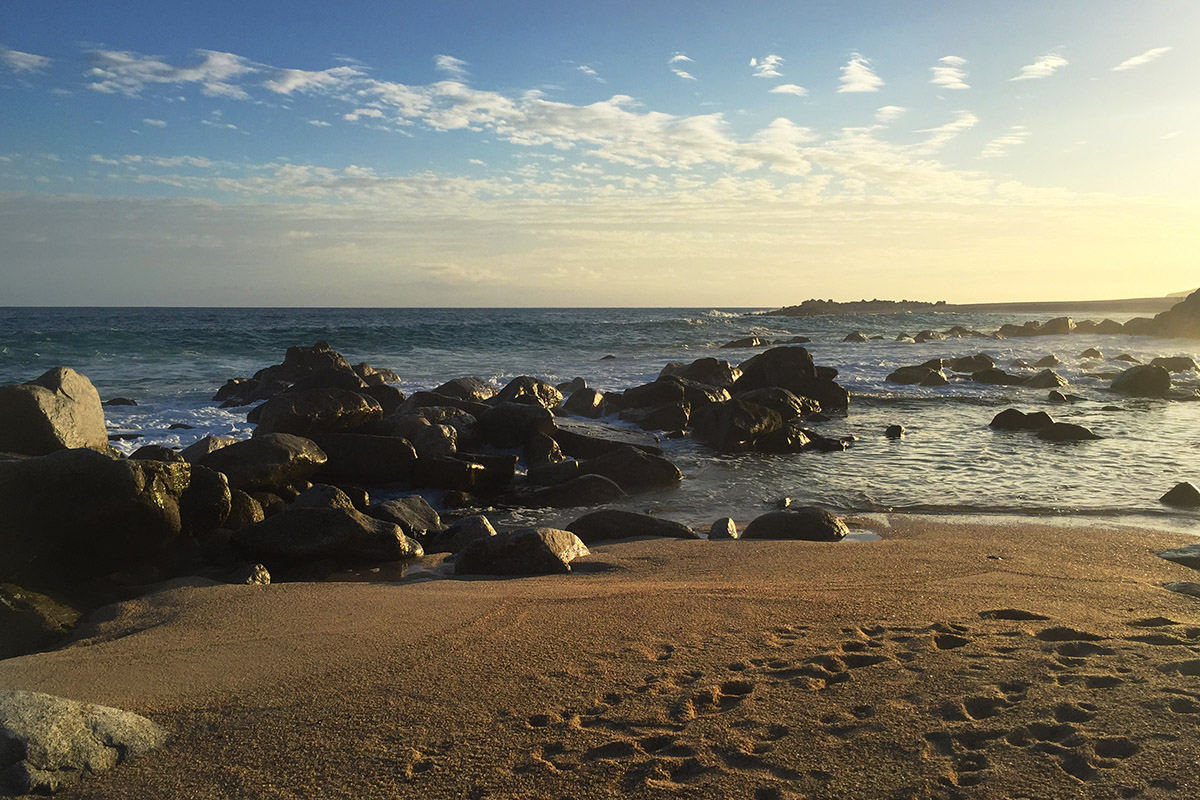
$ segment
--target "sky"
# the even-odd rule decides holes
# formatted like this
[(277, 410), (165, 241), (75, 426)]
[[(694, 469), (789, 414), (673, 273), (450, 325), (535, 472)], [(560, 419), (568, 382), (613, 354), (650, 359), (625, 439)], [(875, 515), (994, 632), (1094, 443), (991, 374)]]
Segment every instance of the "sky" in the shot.
[(985, 302), (1161, 296), (1200, 285), (1200, 4), (1192, 0), (768, 2), (538, 2), (427, 0), (423, 2), (194, 2), (7, 0), (0, 18), (0, 305), (355, 306), (592, 306), (769, 307), (818, 298)]

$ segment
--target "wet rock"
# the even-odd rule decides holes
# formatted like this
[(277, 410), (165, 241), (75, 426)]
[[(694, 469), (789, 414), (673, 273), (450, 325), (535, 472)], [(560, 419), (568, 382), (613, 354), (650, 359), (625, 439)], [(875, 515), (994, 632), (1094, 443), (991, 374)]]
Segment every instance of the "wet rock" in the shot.
[(1038, 335), (1063, 335), (1071, 333), (1075, 330), (1076, 326), (1074, 321), (1069, 317), (1061, 317), (1052, 319), (1041, 325), (1037, 331)]
[(783, 454), (801, 452), (812, 447), (812, 440), (807, 431), (793, 421), (784, 424), (780, 429), (755, 439), (753, 445), (755, 451), (764, 453)]
[(565, 458), (556, 440), (550, 436), (536, 432), (524, 443), (523, 454), (526, 463), (531, 468), (545, 464), (561, 463)]
[(1174, 487), (1160, 498), (1161, 503), (1172, 506), (1186, 508), (1200, 508), (1200, 489), (1190, 482), (1181, 482)]
[(947, 385), (949, 382), (944, 373), (937, 371), (931, 371), (928, 375), (921, 380), (919, 385), (923, 387), (934, 387)]
[(424, 424), (416, 429), (410, 436), (411, 443), (419, 458), (430, 458), (453, 455), (457, 450), (457, 433), (455, 429), (447, 425)]
[(904, 426), (896, 424), (888, 426), (885, 431), (885, 436), (890, 439), (901, 439), (904, 437), (906, 432)]
[(1176, 357), (1157, 357), (1151, 361), (1151, 366), (1161, 367), (1171, 373), (1180, 373), (1200, 370), (1200, 367), (1194, 359), (1188, 356), (1178, 356)]
[(28, 455), (44, 455), (61, 449), (84, 448), (107, 451), (108, 440), (103, 411), (97, 391), (85, 376), (67, 367), (58, 367), (25, 384), (0, 386), (0, 451)]
[(143, 445), (128, 456), (133, 460), (143, 460), (173, 462), (185, 462), (186, 458), (180, 452), (161, 445)]
[(246, 490), (276, 491), (293, 483), (310, 478), (327, 459), (326, 454), (312, 440), (288, 434), (265, 434), (215, 450), (194, 462), (225, 474), (231, 487)]
[(743, 374), (734, 385), (733, 394), (737, 396), (752, 390), (771, 387), (783, 388), (799, 396), (814, 399), (824, 411), (841, 411), (847, 409), (849, 402), (849, 393), (830, 378), (822, 375), (813, 363), (811, 356), (805, 348), (790, 346), (773, 348), (757, 355), (740, 365)]
[(368, 386), (377, 386), (389, 383), (394, 383), (400, 380), (399, 376), (394, 371), (384, 368), (376, 368), (367, 363), (363, 362), (352, 366), (352, 371)]
[(1200, 338), (1200, 290), (1197, 290), (1170, 309), (1157, 315), (1150, 325), (1150, 332), (1157, 336), (1185, 338)]
[(973, 382), (994, 385), (1012, 386), (1021, 385), (1025, 382), (1025, 378), (1021, 376), (1013, 375), (1007, 373), (1002, 370), (993, 368), (974, 373), (969, 377)]
[(1140, 360), (1128, 354), (1122, 354), (1112, 359), (1118, 361), (1123, 361), (1127, 363), (1140, 364)]
[(653, 537), (687, 539), (697, 539), (698, 535), (685, 525), (674, 521), (635, 512), (613, 509), (606, 509), (589, 513), (568, 524), (567, 529), (575, 534), (586, 544), (592, 544), (599, 541), (643, 537)]
[[(1200, 545), (1193, 544), (1156, 553), (1159, 557), (1190, 568), (1200, 570)], [(1195, 507), (1200, 506), (1200, 491), (1192, 498), (1195, 504), (1188, 507)], [(1193, 485), (1192, 491), (1197, 491)]]
[(678, 467), (663, 457), (650, 454), (630, 446), (624, 446), (580, 463), (580, 475), (601, 475), (616, 483), (626, 492), (630, 494), (678, 486), (682, 479), (682, 474)]
[(948, 337), (943, 333), (938, 331), (928, 330), (921, 331), (913, 337), (915, 343), (924, 343), (930, 341), (945, 341)]
[(604, 395), (594, 389), (584, 388), (572, 393), (563, 405), (563, 410), (570, 414), (594, 419), (604, 415)]
[(559, 484), (531, 491), (508, 495), (502, 498), (500, 502), (507, 505), (516, 505), (524, 507), (563, 508), (598, 505), (612, 502), (627, 495), (619, 485), (607, 477), (596, 474), (589, 474), (576, 477)]
[(1009, 324), (1002, 325), (998, 331), (999, 335), (1005, 338), (1012, 338), (1027, 337), (1037, 335), (1041, 324), (1032, 320), (1021, 325)]
[(982, 353), (973, 355), (955, 358), (949, 360), (944, 366), (954, 372), (961, 373), (973, 373), (992, 368), (996, 365), (994, 361), (990, 356)]
[(1035, 362), (1034, 366), (1038, 368), (1051, 368), (1060, 364), (1062, 361), (1052, 354), (1050, 354)]
[[(79, 612), (44, 595), (12, 584), (0, 583), (0, 660), (34, 652), (53, 645), (75, 626), (80, 616)], [(4, 768), (3, 759), (0, 755), (0, 774)], [(0, 743), (0, 753), (4, 749)]]
[(132, 399), (123, 397), (115, 397), (108, 400), (103, 401), (101, 405), (107, 407), (137, 406), (138, 405), (136, 401)]
[(783, 419), (777, 411), (758, 404), (736, 398), (727, 402), (710, 408), (702, 415), (698, 415), (695, 421), (697, 437), (722, 452), (736, 452), (754, 449), (757, 440), (783, 428)]
[(527, 480), (529, 484), (537, 486), (555, 486), (566, 482), (579, 476), (579, 462), (574, 460), (565, 460), (557, 462), (539, 464), (530, 468), (527, 473)]
[(412, 444), (403, 438), (360, 434), (334, 434), (321, 437), (317, 444), (326, 455), (326, 462), (311, 476), (325, 482), (359, 482), (370, 484), (405, 482), (411, 480), (417, 456)]
[(1056, 390), (1051, 390), (1048, 395), (1048, 401), (1057, 404), (1074, 403), (1082, 401), (1086, 398), (1072, 394), (1066, 394)]
[(940, 372), (940, 368), (936, 369), (925, 366), (907, 366), (899, 368), (888, 375), (886, 381), (902, 385), (914, 385), (921, 384), (932, 376), (939, 375), (944, 379), (944, 375)]
[(88, 775), (105, 772), (124, 762), (143, 756), (165, 745), (169, 739), (168, 731), (143, 717), (114, 708), (80, 703), (60, 697), (14, 689), (0, 689), (0, 788), (14, 794), (47, 794), (56, 792)]
[(554, 435), (555, 423), (553, 414), (540, 403), (510, 402), (500, 402), (479, 417), (476, 432), (481, 440), (495, 447), (502, 448), (519, 447), (535, 433)]
[(281, 364), (267, 367), (255, 373), (254, 379), (265, 382), (274, 381), (283, 381), (292, 384), (309, 377), (315, 372), (326, 370), (339, 373), (348, 373), (357, 377), (349, 363), (326, 342), (321, 341), (310, 347), (300, 346), (289, 347)]
[(588, 423), (566, 419), (558, 419), (558, 429), (550, 433), (559, 445), (563, 453), (569, 456), (582, 459), (593, 458), (630, 445), (652, 455), (661, 455), (662, 449), (656, 445), (657, 440), (646, 434), (595, 423)]
[(406, 400), (405, 394), (398, 388), (388, 385), (374, 385), (358, 390), (358, 393), (373, 400), (379, 404), (382, 412), (385, 417), (395, 412)]
[(785, 389), (774, 387), (746, 391), (739, 395), (738, 399), (744, 402), (756, 404), (775, 411), (780, 414), (781, 419), (785, 422), (804, 416), (812, 415), (820, 411), (820, 404), (808, 397), (800, 397)]
[(482, 378), (473, 376), (456, 378), (446, 382), (433, 389), (433, 393), (481, 403), (495, 396), (496, 391), (490, 382)]
[(862, 331), (855, 331), (845, 336), (842, 341), (845, 343), (861, 343), (870, 341), (870, 337)]
[(284, 393), (265, 402), (260, 408), (255, 437), (273, 433), (284, 433), (311, 438), (337, 433), (349, 432), (382, 419), (382, 407), (374, 399), (352, 391), (323, 388)]
[(726, 517), (714, 522), (710, 528), (708, 536), (708, 540), (733, 540), (738, 539), (740, 535), (735, 522), (730, 518)]
[(741, 375), (741, 371), (726, 361), (709, 357), (699, 359), (689, 364), (676, 363), (668, 364), (660, 373), (659, 377), (674, 376), (725, 389), (731, 389), (736, 381)]
[(411, 395), (388, 416), (414, 413), (420, 409), (432, 407), (441, 408), (453, 407), (468, 413), (477, 419), (492, 407), (488, 404), (432, 392), (416, 392)]
[(1170, 373), (1161, 366), (1142, 365), (1133, 367), (1121, 373), (1112, 381), (1110, 388), (1123, 394), (1142, 397), (1165, 397), (1171, 390), (1171, 380)]
[(753, 348), (769, 346), (771, 341), (756, 336), (751, 336), (733, 340), (722, 345), (721, 348), (736, 349)]
[(777, 539), (819, 541), (840, 541), (849, 531), (844, 522), (834, 514), (816, 507), (796, 507), (783, 510), (769, 512), (754, 519), (742, 534), (742, 539)]
[(345, 508), (291, 508), (233, 533), (232, 541), (237, 549), (258, 560), (270, 563), (274, 560), (286, 562), (314, 561), (322, 559), (381, 562), (420, 557), (423, 553), (421, 545), (404, 533), (398, 525)]
[(626, 409), (620, 413), (620, 419), (636, 423), (641, 429), (649, 431), (661, 431), (678, 430), (687, 426), (690, 418), (691, 406), (685, 402), (678, 402), (654, 407)]
[(1098, 440), (1103, 438), (1084, 426), (1076, 424), (1060, 422), (1056, 422), (1038, 429), (1038, 439), (1054, 442), (1064, 442)]
[(558, 574), (570, 572), (570, 565), (575, 559), (589, 555), (587, 547), (573, 533), (551, 528), (526, 528), (509, 533), (480, 539), (466, 546), (459, 552), (455, 562), (455, 572), (459, 575), (495, 575), (504, 576)]
[(1027, 414), (1016, 409), (1009, 408), (1001, 412), (994, 417), (990, 424), (993, 429), (1011, 431), (1021, 430), (1034, 431), (1039, 431), (1055, 423), (1052, 417), (1044, 412), (1033, 412)]
[(413, 495), (388, 501), (370, 506), (366, 511), (370, 516), (399, 526), (404, 533), (415, 538), (422, 539), (443, 529), (440, 517), (424, 498), (417, 495)]
[(1027, 379), (1024, 383), (1025, 386), (1037, 389), (1045, 389), (1056, 388), (1068, 385), (1068, 381), (1060, 375), (1052, 370), (1047, 369)]
[(562, 394), (552, 385), (530, 376), (518, 376), (508, 383), (495, 397), (495, 403), (530, 403), (542, 406), (547, 409), (551, 409), (559, 405), (562, 400)]
[(413, 471), (413, 481), (416, 486), (474, 493), (482, 492), (487, 482), (485, 467), (481, 464), (451, 456), (419, 458), (415, 463)]
[(1080, 358), (1086, 359), (1103, 360), (1104, 357), (1102, 351), (1095, 348), (1089, 348), (1080, 353)]
[(497, 533), (486, 516), (482, 515), (473, 515), (462, 519), (456, 522), (444, 531), (431, 537), (426, 547), (426, 553), (458, 553), (473, 542), (495, 536)]

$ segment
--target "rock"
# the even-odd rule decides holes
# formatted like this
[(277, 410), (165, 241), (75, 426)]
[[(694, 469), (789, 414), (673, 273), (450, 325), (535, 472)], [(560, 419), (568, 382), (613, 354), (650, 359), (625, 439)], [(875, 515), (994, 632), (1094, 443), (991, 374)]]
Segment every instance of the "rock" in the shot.
[(1130, 335), (1139, 335), (1152, 336), (1158, 334), (1158, 330), (1154, 320), (1149, 318), (1141, 317), (1137, 317), (1126, 321), (1123, 326), (1123, 332)]
[(1011, 386), (1022, 385), (1026, 379), (1021, 376), (1011, 375), (999, 369), (993, 368), (974, 373), (969, 377), (972, 381), (985, 384)]
[[(80, 616), (79, 612), (44, 595), (12, 584), (0, 583), (0, 660), (30, 653), (52, 646), (74, 627)], [(3, 747), (0, 742), (0, 775), (4, 769), (2, 753)]]
[(406, 400), (405, 394), (398, 388), (388, 385), (374, 385), (358, 390), (358, 393), (374, 400), (380, 405), (382, 413), (385, 417), (396, 411)]
[(389, 415), (411, 414), (421, 409), (430, 407), (443, 408), (456, 408), (469, 414), (477, 419), (492, 407), (488, 404), (430, 392), (415, 392)]
[(562, 483), (533, 491), (509, 495), (501, 499), (500, 503), (530, 507), (565, 508), (584, 506), (600, 505), (612, 502), (627, 495), (620, 486), (609, 478), (596, 474), (586, 474), (573, 478)]
[(1020, 326), (1011, 324), (1006, 324), (1001, 326), (998, 332), (999, 335), (1005, 338), (1026, 337), (1037, 335), (1040, 324), (1035, 321), (1029, 321)]
[(572, 393), (563, 405), (563, 410), (570, 414), (595, 419), (603, 415), (604, 395), (594, 389), (584, 388)]
[(191, 430), (195, 427), (184, 423), (173, 423), (167, 426), (167, 430)]
[(411, 480), (417, 456), (412, 444), (406, 440), (398, 437), (343, 433), (322, 436), (317, 444), (326, 455), (326, 462), (311, 476), (325, 482), (359, 482), (370, 484), (405, 482)]
[(937, 331), (925, 330), (920, 332), (913, 337), (915, 343), (924, 343), (930, 341), (942, 341), (948, 338), (944, 333)]
[(239, 489), (231, 489), (231, 499), (230, 512), (224, 523), (229, 530), (234, 531), (261, 521), (265, 518), (262, 505), (254, 498), (244, 491)]
[(660, 373), (659, 377), (674, 376), (725, 389), (730, 389), (741, 375), (741, 371), (726, 361), (709, 357), (699, 359), (687, 365), (680, 363), (668, 364)]
[(1126, 362), (1127, 363), (1137, 364), (1141, 363), (1140, 360), (1128, 354), (1121, 354), (1114, 358), (1113, 360)]
[[(1200, 545), (1193, 544), (1156, 553), (1159, 557), (1190, 568), (1200, 570)], [(1193, 498), (1200, 506), (1200, 492)], [(1193, 485), (1192, 490), (1197, 491)]]
[(844, 522), (834, 514), (816, 507), (800, 507), (769, 512), (754, 519), (742, 534), (742, 539), (777, 539), (819, 541), (840, 541), (849, 531)]
[(906, 432), (904, 426), (896, 424), (888, 426), (885, 431), (885, 436), (890, 439), (902, 439)]
[(1052, 370), (1047, 369), (1025, 380), (1024, 385), (1036, 389), (1047, 389), (1056, 388), (1068, 385), (1068, 381), (1060, 375)]
[(802, 347), (789, 346), (773, 348), (757, 355), (740, 365), (743, 375), (735, 384), (733, 392), (736, 396), (755, 389), (771, 387), (783, 388), (799, 396), (815, 399), (825, 411), (844, 411), (849, 405), (849, 393), (830, 378), (821, 376), (812, 361), (811, 355)]
[(489, 381), (479, 377), (459, 377), (446, 382), (433, 389), (433, 393), (475, 402), (484, 402), (496, 395), (496, 390)]
[(770, 387), (741, 393), (738, 399), (748, 403), (752, 403), (776, 411), (785, 423), (797, 418), (814, 414), (820, 411), (820, 406), (818, 402), (808, 397), (800, 397), (785, 389), (774, 387)]
[(1178, 356), (1176, 357), (1157, 357), (1151, 361), (1151, 366), (1161, 367), (1171, 373), (1180, 373), (1200, 370), (1200, 367), (1194, 359), (1188, 356)]
[(108, 441), (131, 441), (143, 438), (143, 435), (138, 433), (117, 433), (108, 435)]
[(340, 508), (350, 510), (358, 510), (350, 498), (339, 488), (326, 484), (316, 484), (300, 493), (291, 504), (291, 508)]
[[(498, 491), (507, 487), (514, 479), (519, 458), (516, 454), (508, 453), (495, 454), (489, 453), (458, 452), (448, 458), (457, 460), (472, 465), (482, 467), (482, 471), (475, 478), (474, 486), (476, 490), (489, 491)], [(419, 459), (418, 469), (421, 463)]]
[(685, 402), (674, 403), (646, 408), (626, 409), (620, 413), (620, 419), (636, 423), (641, 429), (649, 431), (664, 431), (679, 430), (687, 427), (690, 417), (691, 406)]
[(370, 516), (399, 526), (404, 533), (415, 538), (422, 539), (441, 530), (442, 524), (438, 514), (425, 499), (416, 494), (369, 506), (367, 512)]
[(497, 533), (486, 516), (479, 514), (466, 517), (458, 521), (442, 532), (431, 537), (426, 547), (426, 553), (458, 553), (473, 542), (495, 536)]
[(341, 389), (319, 388), (281, 394), (269, 400), (259, 407), (258, 425), (254, 433), (255, 437), (273, 433), (287, 433), (312, 439), (329, 434), (349, 432), (382, 419), (382, 408), (377, 401), (356, 392)]
[(1039, 429), (1037, 438), (1049, 441), (1058, 442), (1098, 440), (1103, 438), (1086, 427), (1072, 423), (1056, 422)]
[(289, 386), (285, 393), (291, 393), (322, 389), (355, 392), (360, 392), (368, 386), (352, 368), (344, 368), (324, 367), (312, 370)]
[(870, 341), (870, 337), (866, 334), (860, 331), (856, 331), (846, 335), (842, 341), (845, 343), (861, 343)]
[(547, 409), (551, 409), (559, 405), (562, 400), (562, 394), (553, 385), (529, 376), (518, 376), (511, 381), (498, 393), (494, 399), (496, 403), (519, 403), (539, 405)]
[(586, 544), (592, 544), (599, 541), (643, 537), (653, 537), (687, 539), (697, 539), (698, 535), (685, 525), (673, 521), (635, 512), (612, 509), (606, 509), (589, 513), (567, 525), (567, 529), (576, 535)]
[(576, 377), (571, 380), (554, 385), (565, 397), (587, 387), (587, 381), (581, 377)]
[(964, 373), (972, 373), (992, 368), (996, 365), (994, 361), (990, 356), (980, 353), (979, 354), (951, 359), (945, 366), (953, 372)]
[(949, 382), (944, 373), (937, 371), (931, 371), (928, 375), (921, 380), (919, 385), (923, 387), (934, 387), (947, 385)]
[(457, 450), (457, 432), (453, 427), (446, 425), (434, 425), (426, 424), (419, 427), (411, 436), (411, 443), (419, 458), (432, 458), (453, 455)]
[(265, 368), (255, 373), (254, 379), (261, 381), (283, 381), (294, 383), (309, 377), (315, 372), (325, 370), (341, 373), (348, 373), (357, 377), (349, 363), (326, 342), (321, 341), (310, 347), (296, 346), (289, 347), (281, 364)]
[(566, 482), (579, 476), (579, 462), (574, 460), (565, 460), (557, 462), (549, 462), (531, 467), (527, 473), (527, 482), (532, 485), (541, 486), (555, 486)]
[(1041, 325), (1037, 332), (1038, 335), (1063, 335), (1068, 334), (1074, 331), (1076, 327), (1075, 323), (1070, 317), (1061, 317), (1052, 319)]
[(629, 388), (618, 395), (610, 395), (605, 398), (609, 404), (619, 409), (640, 408), (683, 402), (685, 394), (684, 388), (682, 384), (668, 377), (651, 383)]
[(113, 572), (164, 550), (181, 531), (180, 498), (189, 484), (191, 470), (188, 464), (113, 459), (90, 449), (71, 449), (36, 457), (0, 462), (0, 508), (4, 511), (0, 530), (0, 581), (13, 581), (34, 590), (61, 588), (75, 590), (79, 580)]
[(682, 472), (672, 463), (663, 457), (649, 454), (632, 446), (625, 446), (579, 463), (580, 475), (601, 475), (616, 483), (624, 491), (630, 494), (678, 486), (682, 479)]
[(1169, 393), (1171, 386), (1170, 372), (1160, 366), (1141, 365), (1132, 367), (1119, 374), (1111, 383), (1110, 388), (1114, 391), (1133, 396), (1146, 397), (1163, 397)]
[(708, 540), (734, 540), (738, 539), (740, 535), (735, 523), (731, 518), (726, 517), (714, 522), (710, 528), (708, 536)]
[(115, 397), (108, 400), (103, 401), (101, 405), (107, 407), (136, 406), (138, 405), (136, 401), (132, 399), (123, 397)]
[(237, 407), (268, 399), (288, 389), (290, 383), (281, 380), (264, 382), (256, 379), (238, 378), (232, 378), (218, 388), (212, 399), (221, 403), (221, 408)]
[(394, 383), (400, 380), (399, 376), (394, 371), (384, 368), (376, 368), (367, 363), (363, 362), (352, 366), (352, 371), (365, 383), (369, 386), (374, 385), (381, 385), (387, 383)]
[(1089, 348), (1080, 353), (1080, 358), (1087, 359), (1103, 360), (1104, 357), (1102, 351), (1095, 348)]
[(1180, 594), (1197, 598), (1200, 598), (1200, 583), (1194, 582), (1178, 581), (1163, 583), (1163, 588), (1169, 591)]
[(251, 563), (238, 566), (214, 572), (214, 579), (222, 583), (234, 585), (261, 585), (265, 586), (271, 584), (271, 578), (269, 570), (263, 565), (259, 563)]
[(225, 475), (201, 465), (191, 465), (190, 470), (190, 481), (180, 498), (179, 505), (181, 521), (181, 532), (185, 535), (194, 537), (223, 526), (231, 510), (231, 491)]
[(1052, 403), (1062, 404), (1067, 403), (1073, 403), (1082, 401), (1086, 398), (1072, 394), (1065, 394), (1056, 390), (1051, 390), (1048, 395), (1048, 401)]
[(223, 448), (243, 441), (232, 437), (210, 435), (204, 437), (181, 451), (180, 455), (189, 463), (196, 463), (209, 454)]
[(661, 455), (662, 451), (656, 444), (657, 440), (646, 434), (596, 423), (588, 423), (566, 419), (558, 419), (558, 429), (551, 434), (558, 443), (563, 453), (569, 456), (582, 459), (594, 458), (626, 446), (631, 446), (652, 455)]
[(921, 384), (931, 377), (936, 375), (941, 376), (944, 382), (945, 377), (940, 371), (924, 366), (905, 366), (897, 369), (887, 376), (886, 381), (902, 385), (914, 385)]
[(1153, 334), (1161, 337), (1200, 338), (1200, 290), (1197, 290), (1168, 310), (1157, 315), (1150, 326)]
[(570, 572), (572, 560), (589, 555), (587, 547), (573, 533), (551, 528), (526, 528), (509, 533), (480, 539), (468, 545), (459, 552), (455, 562), (455, 572), (459, 575), (527, 575), (560, 574)]
[(895, 340), (897, 343), (914, 344), (917, 342), (913, 337), (903, 333), (902, 333), (897, 336)]
[(14, 794), (51, 794), (89, 774), (105, 772), (126, 761), (140, 757), (165, 745), (169, 739), (168, 731), (143, 717), (114, 708), (86, 704), (50, 695), (14, 689), (0, 689), (0, 788)]
[(1010, 431), (1023, 430), (1038, 431), (1056, 423), (1052, 417), (1044, 412), (1035, 412), (1027, 414), (1016, 409), (1009, 408), (1001, 412), (994, 417), (990, 424), (993, 429)]
[(799, 426), (795, 420), (784, 424), (782, 428), (760, 437), (754, 440), (753, 447), (756, 452), (779, 454), (796, 453), (808, 449), (812, 446), (812, 441), (807, 431)]
[(535, 432), (525, 443), (523, 449), (523, 456), (527, 465), (532, 468), (545, 464), (552, 464), (562, 462), (565, 458), (556, 440), (545, 434)]
[(1035, 362), (1034, 366), (1040, 368), (1051, 368), (1060, 364), (1061, 362), (1057, 357), (1052, 354), (1050, 354)]
[(292, 508), (269, 517), (263, 521), (234, 532), (232, 539), (237, 549), (256, 559), (269, 563), (273, 561), (298, 562), (326, 559), (357, 561), (384, 562), (415, 558), (423, 555), (421, 544), (406, 535), (398, 525), (345, 508)]
[(616, 360), (617, 356), (610, 354), (606, 354), (605, 356), (601, 357), (600, 361), (611, 360)]
[(738, 349), (764, 347), (770, 345), (770, 341), (761, 338), (757, 336), (751, 336), (734, 340), (721, 345), (721, 348)]
[(221, 448), (199, 459), (195, 463), (226, 474), (230, 487), (251, 491), (255, 490), (274, 491), (311, 477), (327, 460), (326, 454), (312, 440), (288, 434), (267, 434)]
[(1160, 498), (1160, 502), (1167, 505), (1186, 508), (1200, 508), (1200, 489), (1190, 482), (1181, 482), (1174, 487)]
[(84, 448), (107, 451), (108, 440), (103, 411), (97, 391), (85, 376), (67, 367), (58, 367), (25, 384), (0, 386), (0, 451), (25, 455), (44, 455), (61, 449)]
[(777, 411), (737, 398), (708, 409), (696, 419), (696, 436), (720, 451), (727, 452), (736, 452), (754, 449), (757, 440), (783, 428), (783, 419)]
[(186, 462), (185, 458), (180, 452), (161, 445), (143, 445), (128, 456), (133, 460), (143, 460), (173, 462)]
[(475, 493), (483, 489), (486, 482), (484, 465), (451, 456), (420, 458), (415, 462), (413, 472), (413, 482), (415, 486)]
[(535, 431), (552, 436), (555, 430), (555, 423), (553, 415), (546, 407), (539, 403), (513, 402), (499, 402), (479, 417), (476, 431), (481, 440), (495, 447), (506, 448), (521, 446)]

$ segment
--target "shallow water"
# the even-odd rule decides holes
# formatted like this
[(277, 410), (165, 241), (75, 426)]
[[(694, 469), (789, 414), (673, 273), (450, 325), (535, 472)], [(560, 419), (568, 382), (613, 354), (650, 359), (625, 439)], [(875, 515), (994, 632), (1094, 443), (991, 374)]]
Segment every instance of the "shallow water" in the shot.
[[(114, 445), (127, 452), (150, 442), (182, 447), (208, 433), (250, 435), (244, 409), (221, 410), (208, 399), (225, 380), (280, 361), (287, 346), (326, 340), (352, 362), (394, 368), (406, 393), (462, 375), (480, 375), (501, 385), (516, 374), (532, 374), (558, 383), (580, 375), (596, 388), (616, 391), (654, 379), (665, 363), (713, 356), (740, 362), (756, 351), (719, 349), (721, 343), (753, 333), (770, 338), (805, 335), (817, 364), (834, 366), (853, 397), (850, 413), (814, 426), (827, 435), (853, 435), (859, 438), (847, 453), (724, 457), (691, 440), (665, 441), (664, 449), (686, 474), (679, 490), (634, 497), (626, 505), (694, 522), (729, 516), (749, 518), (785, 498), (847, 512), (912, 511), (937, 513), (1084, 516), (1200, 532), (1200, 514), (1166, 509), (1157, 499), (1179, 480), (1200, 481), (1200, 402), (1127, 399), (1106, 391), (1108, 380), (1089, 376), (1125, 367), (1122, 362), (1083, 360), (1077, 356), (1091, 346), (1111, 357), (1125, 352), (1145, 361), (1160, 355), (1200, 355), (1200, 342), (1141, 337), (1074, 335), (1000, 341), (969, 339), (913, 344), (895, 343), (896, 334), (961, 325), (986, 332), (1030, 317), (987, 314), (909, 314), (807, 318), (746, 316), (745, 309), (0, 309), (0, 383), (24, 382), (61, 363), (88, 375), (102, 395), (134, 398), (139, 406), (106, 408), (111, 432), (140, 433), (143, 438)], [(1086, 400), (1070, 406), (1049, 404), (1046, 390), (985, 386), (959, 380), (939, 389), (888, 385), (884, 378), (897, 366), (979, 352), (990, 354), (1002, 368), (1017, 358), (1031, 363), (1052, 352), (1064, 362), (1056, 368)], [(1000, 409), (1047, 410), (1058, 419), (1087, 425), (1105, 439), (1054, 446), (1026, 433), (993, 432), (987, 424)], [(858, 329), (886, 340), (843, 344), (845, 333)], [(904, 440), (888, 440), (882, 430), (896, 422), (908, 429)], [(1175, 375), (1177, 387), (1194, 392), (1200, 375)], [(550, 522), (562, 515), (527, 512), (520, 518)], [(172, 422), (193, 425), (192, 430), (166, 430)]]

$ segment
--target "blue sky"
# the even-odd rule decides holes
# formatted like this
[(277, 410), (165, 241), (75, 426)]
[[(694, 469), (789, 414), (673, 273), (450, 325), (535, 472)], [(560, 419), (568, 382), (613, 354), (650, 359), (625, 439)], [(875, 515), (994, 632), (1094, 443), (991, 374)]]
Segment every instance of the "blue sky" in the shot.
[(0, 23), (0, 273), (10, 303), (221, 305), (781, 305), (814, 296), (943, 298), (956, 301), (1153, 295), (1190, 288), (1200, 239), (1196, 198), (1200, 3), (1092, 1), (988, 4), (955, 2), (763, 3), (733, 12), (723, 3), (160, 3), (10, 2)]

